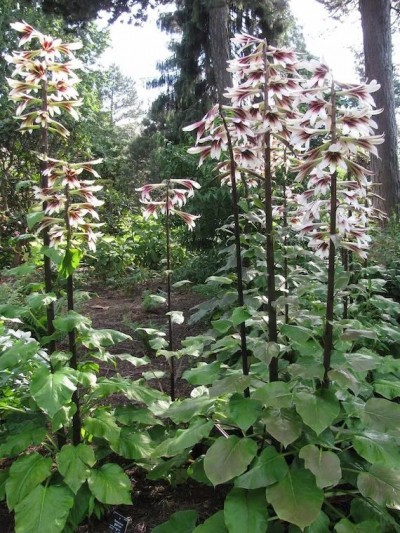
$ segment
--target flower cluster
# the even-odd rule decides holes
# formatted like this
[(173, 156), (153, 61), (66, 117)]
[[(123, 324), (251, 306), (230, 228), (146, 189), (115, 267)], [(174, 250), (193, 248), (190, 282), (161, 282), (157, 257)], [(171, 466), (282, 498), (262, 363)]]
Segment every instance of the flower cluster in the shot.
[[(95, 178), (99, 177), (98, 173), (94, 170), (93, 165), (100, 163), (101, 159), (74, 164), (50, 158), (46, 158), (47, 167), (44, 172), (48, 180), (48, 187), (34, 187), (35, 198), (44, 204), (44, 216), (38, 228), (39, 232), (47, 227), (51, 246), (56, 247), (65, 243), (71, 247), (71, 230), (74, 230), (73, 240), (84, 239), (87, 243), (89, 250), (96, 251), (96, 241), (101, 234), (94, 229), (102, 225), (91, 221), (99, 219), (96, 208), (105, 202), (97, 199), (94, 193), (102, 189), (101, 185), (95, 185), (94, 180), (80, 179), (80, 175), (84, 172), (91, 174)], [(90, 217), (88, 222), (87, 217)]]
[[(59, 122), (53, 118), (65, 111), (77, 119), (79, 115), (76, 108), (80, 106), (82, 102), (79, 98), (75, 86), (79, 79), (73, 71), (82, 66), (75, 57), (73, 52), (81, 47), (81, 43), (62, 43), (60, 39), (54, 39), (37, 31), (25, 22), (11, 23), (11, 27), (21, 33), (20, 46), (33, 41), (37, 44), (37, 48), (14, 52), (6, 56), (6, 60), (15, 66), (12, 76), (19, 79), (7, 79), (11, 89), (10, 98), (18, 104), (16, 115), (21, 122), (20, 129), (25, 132), (47, 127), (49, 131), (56, 132), (65, 138), (69, 135), (68, 130)], [(43, 92), (45, 92), (45, 101), (43, 101)]]
[[(245, 179), (248, 186), (254, 186), (262, 180), (265, 172), (265, 152), (266, 144), (272, 149), (273, 158), (268, 163), (274, 167), (282, 164), (282, 153), (280, 149), (286, 145), (290, 137), (287, 122), (289, 118), (293, 118), (300, 87), (301, 78), (298, 71), (301, 66), (294, 51), (284, 48), (279, 49), (269, 45), (263, 40), (245, 34), (235, 36), (234, 43), (240, 46), (239, 57), (230, 62), (229, 71), (233, 73), (238, 82), (237, 86), (227, 89), (225, 96), (232, 101), (230, 106), (215, 106), (204, 116), (202, 120), (184, 128), (185, 131), (197, 130), (196, 146), (189, 149), (189, 153), (200, 154), (200, 165), (207, 156), (219, 160), (222, 154), (228, 151), (228, 134), (231, 139), (236, 171), (236, 179)], [(228, 174), (229, 161), (223, 160), (217, 165), (223, 177)]]
[(157, 184), (147, 184), (142, 187), (136, 189), (136, 191), (141, 193), (141, 202), (145, 207), (143, 214), (143, 218), (148, 219), (151, 215), (158, 219), (158, 211), (165, 215), (174, 214), (178, 215), (187, 225), (190, 231), (195, 227), (195, 222), (200, 216), (191, 214), (184, 212), (177, 208), (183, 207), (186, 203), (187, 199), (194, 196), (194, 190), (201, 188), (198, 182), (188, 179), (169, 179)]
[[(293, 121), (291, 142), (298, 149), (305, 153), (297, 162), (293, 169), (296, 173), (296, 182), (306, 183), (306, 191), (294, 196), (296, 206), (292, 218), (293, 228), (308, 239), (308, 244), (320, 257), (328, 257), (330, 242), (337, 243), (365, 258), (369, 240), (367, 228), (370, 218), (378, 218), (382, 214), (371, 206), (369, 200), (371, 196), (371, 171), (365, 168), (363, 161), (368, 153), (378, 155), (376, 146), (384, 141), (383, 136), (374, 135), (374, 130), (377, 126), (372, 117), (379, 111), (373, 109), (374, 103), (371, 94), (380, 88), (375, 81), (365, 85), (340, 84), (334, 81), (328, 68), (322, 64), (311, 62), (311, 79), (307, 81), (302, 92), (302, 100), (307, 109), (301, 118)], [(333, 206), (335, 219), (332, 224), (331, 216), (332, 206), (331, 194), (335, 195)], [(315, 146), (310, 149), (311, 141)]]

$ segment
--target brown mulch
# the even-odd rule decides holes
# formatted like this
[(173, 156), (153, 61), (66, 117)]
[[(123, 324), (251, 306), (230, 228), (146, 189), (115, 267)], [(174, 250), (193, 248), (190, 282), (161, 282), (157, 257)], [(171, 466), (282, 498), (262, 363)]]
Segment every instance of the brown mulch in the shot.
[[(97, 286), (92, 292), (92, 298), (77, 310), (92, 319), (93, 327), (98, 328), (114, 329), (131, 335), (132, 339), (118, 344), (109, 351), (113, 353), (128, 353), (137, 357), (150, 356), (151, 366), (136, 367), (125, 361), (119, 361), (117, 368), (101, 362), (101, 375), (113, 376), (117, 373), (132, 380), (140, 378), (143, 371), (154, 370), (162, 370), (166, 372), (166, 377), (151, 383), (169, 394), (169, 368), (165, 358), (152, 358), (147, 346), (135, 333), (135, 327), (150, 327), (167, 331), (166, 307), (146, 311), (143, 305), (143, 291), (154, 293), (166, 290), (158, 280), (152, 280), (141, 285), (130, 294)], [(127, 472), (132, 481), (132, 506), (119, 506), (116, 510), (131, 521), (126, 533), (150, 533), (155, 526), (167, 520), (174, 512), (188, 509), (197, 510), (201, 521), (223, 507), (226, 487), (213, 488), (190, 480), (175, 486), (163, 480), (153, 481), (146, 479), (146, 473), (142, 470), (134, 467)], [(177, 349), (184, 338), (202, 333), (206, 326), (199, 324), (190, 327), (187, 322), (193, 307), (205, 299), (187, 289), (174, 291), (173, 300), (173, 309), (182, 311), (186, 321), (180, 325), (174, 324), (174, 348)], [(78, 533), (110, 533), (107, 516), (101, 521), (96, 521), (78, 528)], [(10, 533), (14, 532), (13, 519), (3, 502), (0, 506), (0, 533)], [(176, 398), (188, 397), (190, 386), (178, 376), (176, 383)], [(110, 401), (115, 405), (122, 401), (126, 402), (125, 398), (115, 394)], [(177, 364), (180, 375), (188, 365), (188, 360)]]

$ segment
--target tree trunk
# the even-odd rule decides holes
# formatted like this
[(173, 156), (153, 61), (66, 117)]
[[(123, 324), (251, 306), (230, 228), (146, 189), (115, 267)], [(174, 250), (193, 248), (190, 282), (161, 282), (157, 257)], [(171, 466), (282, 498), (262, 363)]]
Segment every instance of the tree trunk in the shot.
[(228, 103), (223, 95), (227, 87), (231, 86), (232, 80), (231, 74), (227, 70), (227, 62), (230, 57), (230, 45), (228, 29), (229, 13), (228, 0), (211, 0), (209, 3), (209, 33), (211, 57), (219, 104)]
[(385, 133), (385, 142), (378, 147), (379, 158), (371, 156), (371, 168), (375, 173), (374, 182), (381, 184), (375, 187), (375, 191), (384, 198), (384, 201), (378, 200), (376, 206), (389, 215), (395, 211), (399, 211), (400, 201), (400, 177), (398, 165), (397, 142), (397, 130), (395, 112), (392, 53), (390, 13), (391, 9), (391, 0), (359, 0), (359, 8), (361, 15), (365, 64), (365, 75), (368, 81), (376, 79), (381, 86), (379, 91), (373, 95), (378, 109), (383, 108), (383, 112), (375, 117), (378, 125), (378, 133)]

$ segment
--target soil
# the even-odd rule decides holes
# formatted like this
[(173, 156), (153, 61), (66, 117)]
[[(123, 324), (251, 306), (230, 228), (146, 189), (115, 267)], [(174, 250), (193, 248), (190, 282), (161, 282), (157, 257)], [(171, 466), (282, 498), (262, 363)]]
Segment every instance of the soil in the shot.
[[(222, 507), (227, 488), (222, 486), (215, 489), (191, 480), (173, 487), (166, 481), (151, 481), (146, 478), (146, 473), (137, 467), (127, 471), (132, 481), (132, 506), (118, 506), (109, 510), (109, 514), (100, 521), (96, 520), (79, 528), (77, 533), (110, 533), (110, 514), (114, 509), (130, 521), (125, 533), (150, 533), (154, 527), (166, 521), (175, 512), (189, 509), (197, 511), (201, 522)], [(165, 316), (166, 307), (149, 310), (143, 304), (143, 292), (163, 294), (162, 286), (159, 281), (152, 280), (140, 286), (131, 294), (118, 290), (105, 289), (98, 286), (92, 291), (92, 298), (78, 311), (92, 319), (93, 327), (119, 330), (133, 337), (117, 345), (111, 351), (115, 353), (128, 353), (137, 357), (149, 356), (149, 351), (144, 342), (135, 334), (134, 329), (138, 327), (150, 327), (167, 331), (167, 324)], [(179, 348), (182, 339), (202, 333), (205, 329), (204, 325), (189, 326), (187, 322), (192, 308), (204, 299), (188, 289), (174, 291), (172, 308), (183, 312), (186, 321), (180, 325), (174, 324), (174, 349)], [(100, 373), (109, 376), (118, 373), (132, 379), (138, 379), (144, 371), (150, 370), (149, 366), (136, 368), (128, 362), (120, 361), (116, 369), (111, 365), (102, 364)], [(151, 370), (165, 370), (167, 376), (160, 379), (156, 386), (169, 394), (170, 390), (169, 369), (164, 358), (152, 358)], [(187, 382), (179, 378), (189, 363), (183, 359), (178, 364), (179, 373), (175, 388), (177, 398), (187, 397), (190, 391)], [(0, 507), (0, 533), (11, 533), (15, 530), (13, 520), (4, 503)], [(115, 405), (122, 401), (126, 404), (126, 398), (114, 394), (111, 400)]]

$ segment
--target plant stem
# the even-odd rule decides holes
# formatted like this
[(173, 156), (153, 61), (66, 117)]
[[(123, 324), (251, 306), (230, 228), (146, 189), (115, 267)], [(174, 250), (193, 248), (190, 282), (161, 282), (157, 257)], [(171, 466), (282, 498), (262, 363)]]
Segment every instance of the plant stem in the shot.
[[(234, 228), (236, 259), (238, 306), (244, 306), (243, 275), (243, 269), (241, 252), (240, 231), (239, 212), (238, 201), (239, 201), (236, 182), (236, 165), (233, 150), (231, 136), (220, 105), (220, 114), (227, 135), (228, 151), (230, 159), (230, 179), (232, 194), (232, 207), (234, 222)], [(243, 321), (240, 325), (241, 353), (243, 375), (247, 376), (249, 372), (246, 331), (245, 324)], [(248, 387), (244, 391), (244, 396), (248, 397), (251, 395)]]
[[(272, 181), (271, 158), (271, 137), (270, 132), (266, 132), (264, 136), (264, 186), (265, 202), (264, 207), (265, 213), (266, 235), (266, 250), (267, 272), (267, 294), (268, 302), (267, 306), (268, 320), (268, 338), (269, 342), (277, 342), (278, 335), (277, 330), (277, 317), (275, 304), (276, 300), (275, 273), (274, 238), (273, 232), (272, 197)], [(269, 80), (268, 63), (265, 42), (264, 47), (264, 114), (266, 115), (269, 109), (268, 92)], [(269, 365), (269, 377), (271, 382), (278, 380), (278, 359), (274, 356)]]
[[(166, 250), (167, 272), (167, 298), (168, 320), (169, 349), (169, 351), (173, 352), (173, 325), (171, 313), (172, 308), (171, 301), (171, 264), (170, 241), (170, 221), (169, 198), (169, 181), (167, 181), (166, 196), (166, 220), (165, 224), (166, 230)], [(172, 356), (169, 361), (170, 367), (170, 396), (172, 401), (175, 401), (175, 357)]]
[[(49, 151), (48, 140), (48, 129), (47, 124), (41, 127), (41, 138), (40, 142), (42, 155), (44, 159), (41, 163), (41, 185), (42, 189), (48, 188), (48, 177), (45, 171), (48, 169), (48, 163), (46, 160)], [(44, 264), (44, 277), (46, 293), (50, 293), (53, 287), (52, 278), (51, 262), (50, 258), (45, 255), (43, 256)], [(50, 302), (46, 307), (47, 321), (47, 335), (50, 336), (54, 334), (54, 327), (53, 323), (55, 316), (54, 302)], [(47, 79), (42, 79), (42, 110), (44, 113), (48, 113), (48, 105), (47, 92), (48, 88)], [(44, 248), (48, 249), (50, 242), (49, 233), (47, 227), (43, 231), (43, 240)], [(55, 351), (55, 341), (53, 340), (48, 343), (48, 351), (50, 355)], [(43, 210), (45, 210), (47, 206), (47, 202), (43, 202)]]
[[(77, 446), (81, 441), (81, 425), (80, 406), (78, 390), (75, 390), (72, 396), (72, 400), (75, 405), (76, 409), (72, 422), (72, 440), (74, 445)], [(74, 327), (68, 334), (69, 344), (69, 349), (71, 353), (70, 366), (72, 369), (77, 370), (78, 366), (78, 360), (76, 338), (76, 331)], [(72, 233), (68, 215), (70, 203), (69, 187), (66, 184), (66, 215), (65, 215), (67, 235), (67, 246), (66, 253), (71, 250), (71, 233)], [(68, 312), (74, 311), (74, 293), (73, 274), (71, 273), (67, 278), (67, 304)]]
[[(325, 323), (324, 344), (323, 363), (324, 367), (323, 388), (329, 388), (329, 379), (328, 375), (331, 365), (331, 356), (333, 348), (333, 331), (334, 309), (334, 298), (335, 268), (336, 248), (334, 240), (336, 236), (337, 189), (337, 172), (335, 171), (331, 174), (330, 195), (330, 216), (328, 268), (327, 297)], [(336, 95), (334, 83), (332, 81), (331, 105), (332, 109), (331, 113), (331, 141), (333, 145), (336, 141)]]

